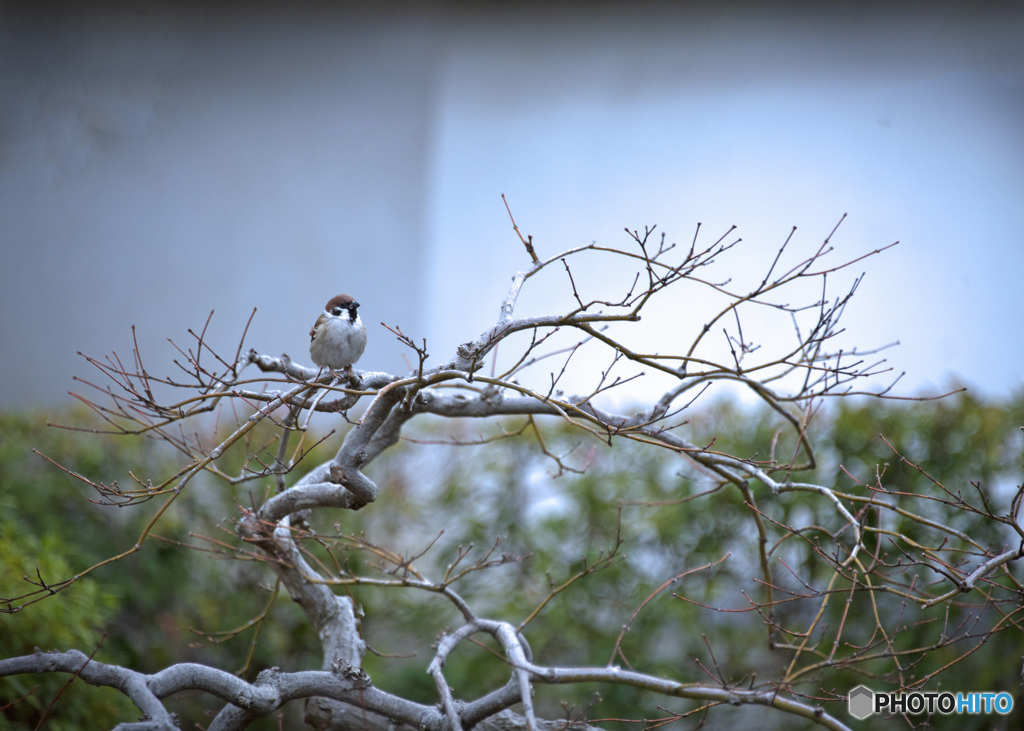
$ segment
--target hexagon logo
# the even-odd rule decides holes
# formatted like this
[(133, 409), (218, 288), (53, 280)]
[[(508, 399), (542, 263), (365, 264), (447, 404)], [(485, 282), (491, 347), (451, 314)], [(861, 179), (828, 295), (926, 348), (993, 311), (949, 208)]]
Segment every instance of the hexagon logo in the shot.
[(874, 692), (862, 684), (850, 691), (848, 699), (848, 710), (850, 715), (859, 720), (863, 720), (873, 713), (873, 702)]

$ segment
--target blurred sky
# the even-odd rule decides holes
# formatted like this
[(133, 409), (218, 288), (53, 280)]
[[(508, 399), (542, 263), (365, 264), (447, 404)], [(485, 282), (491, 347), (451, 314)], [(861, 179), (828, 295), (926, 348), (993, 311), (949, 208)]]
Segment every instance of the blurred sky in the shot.
[[(845, 318), (848, 334), (861, 347), (901, 341), (886, 354), (896, 371), (908, 371), (899, 393), (937, 392), (957, 377), (984, 395), (1002, 396), (1021, 388), (1024, 341), (1018, 284), (1024, 271), (1024, 241), (1019, 224), (1024, 192), (1024, 5), (924, 4), (909, 12), (881, 4), (661, 3), (544, 3), (240, 4), (8, 4), (0, 6), (0, 214), (2, 221), (0, 353), (6, 366), (0, 397), (3, 407), (68, 404), (73, 375), (97, 378), (76, 352), (130, 358), (134, 323), (148, 370), (171, 374), (169, 337), (183, 346), (215, 309), (210, 339), (227, 358), (253, 306), (259, 308), (246, 346), (308, 362), (308, 329), (329, 296), (347, 290), (360, 299), (372, 339), (360, 367), (404, 373), (403, 351), (378, 323), (384, 321), (427, 343), (436, 363), (493, 324), (513, 273), (529, 264), (499, 196), (506, 194), (521, 229), (533, 236), (542, 257), (588, 242), (628, 246), (623, 229), (655, 224), (673, 240), (688, 244), (698, 221), (708, 243), (735, 223), (746, 247), (733, 264), (756, 267), (798, 226), (794, 245), (807, 254), (848, 214), (835, 239), (841, 257), (852, 258), (899, 239), (901, 245), (859, 265), (868, 274)], [(522, 292), (522, 314), (550, 311), (567, 283), (553, 277)], [(700, 327), (683, 301), (664, 328)]]

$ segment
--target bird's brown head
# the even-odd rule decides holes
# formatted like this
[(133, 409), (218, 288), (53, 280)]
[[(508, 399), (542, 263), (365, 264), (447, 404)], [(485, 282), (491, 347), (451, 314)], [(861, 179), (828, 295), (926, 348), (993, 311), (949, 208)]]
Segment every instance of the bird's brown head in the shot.
[(344, 309), (354, 311), (359, 305), (350, 294), (340, 294), (331, 298), (327, 303), (325, 307), (325, 311), (334, 314), (339, 314), (335, 310)]

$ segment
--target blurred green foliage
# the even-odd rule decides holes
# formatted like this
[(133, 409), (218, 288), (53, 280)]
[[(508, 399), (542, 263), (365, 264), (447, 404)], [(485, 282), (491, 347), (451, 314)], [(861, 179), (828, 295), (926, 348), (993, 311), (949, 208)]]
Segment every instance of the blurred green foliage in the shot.
[[(92, 572), (59, 594), (29, 605), (15, 614), (0, 614), (0, 657), (10, 657), (42, 650), (79, 649), (97, 660), (151, 673), (177, 662), (201, 662), (233, 672), (245, 666), (254, 628), (247, 629), (230, 642), (218, 646), (192, 629), (210, 633), (242, 626), (260, 611), (270, 595), (264, 582), (272, 580), (262, 566), (224, 560), (181, 548), (177, 542), (199, 543), (189, 533), (232, 539), (217, 526), (223, 522), (230, 531), (238, 496), (208, 481), (193, 484), (194, 493), (178, 501), (153, 533), (168, 540), (150, 537), (139, 552)], [(179, 459), (162, 443), (143, 438), (101, 435), (46, 426), (47, 414), (0, 413), (0, 597), (19, 597), (35, 590), (36, 572), (49, 584), (61, 581), (133, 546), (159, 504), (156, 500), (129, 509), (95, 503), (100, 497), (90, 485), (66, 473), (33, 450), (90, 480), (132, 486), (132, 475), (159, 481), (180, 469)], [(47, 729), (106, 728), (138, 716), (138, 711), (119, 691), (92, 688), (77, 680), (61, 694), (67, 675), (0, 677), (0, 707), (26, 697), (0, 712), (0, 728), (34, 729), (45, 712)], [(302, 653), (293, 640), (308, 632), (300, 612), (287, 601), (275, 602), (275, 632), (262, 632), (247, 678), (272, 665), (287, 667), (289, 661), (317, 663), (316, 654)], [(222, 706), (202, 695), (168, 703), (184, 723), (209, 724), (210, 712)], [(74, 410), (50, 417), (56, 423), (83, 429), (98, 426), (86, 411)], [(300, 643), (315, 650), (315, 641)]]
[[(743, 496), (731, 486), (700, 497), (716, 483), (675, 453), (619, 438), (609, 445), (555, 420), (539, 420), (515, 438), (497, 438), (525, 427), (522, 419), (431, 421), (409, 434), (426, 441), (474, 444), (403, 443), (382, 455), (368, 470), (380, 487), (378, 502), (358, 512), (326, 510), (312, 522), (327, 546), (332, 536), (356, 536), (411, 557), (432, 546), (414, 565), (436, 581), (463, 550), (468, 552), (455, 571), (487, 555), (508, 558), (502, 565), (470, 573), (454, 586), (480, 616), (523, 623), (537, 662), (548, 665), (618, 665), (686, 681), (705, 682), (709, 673), (734, 683), (759, 682), (782, 673), (793, 653), (770, 649), (764, 617), (749, 609), (765, 596), (755, 547), (757, 534)], [(243, 626), (269, 602), (273, 574), (257, 562), (219, 560), (212, 554), (186, 550), (172, 541), (210, 547), (197, 534), (234, 544), (230, 524), (239, 507), (259, 502), (267, 481), (235, 487), (207, 479), (190, 485), (155, 532), (169, 541), (148, 539), (139, 552), (86, 576), (65, 592), (0, 618), (0, 654), (8, 657), (40, 649), (76, 649), (149, 673), (180, 661), (202, 662), (252, 677), (271, 664), (289, 670), (320, 667), (318, 641), (290, 600), (278, 596), (249, 659), (254, 627), (219, 645), (189, 628), (211, 632)], [(132, 546), (158, 502), (124, 510), (90, 504), (91, 489), (31, 452), (34, 448), (91, 480), (163, 479), (181, 467), (163, 443), (49, 429), (34, 415), (0, 415), (0, 595), (16, 596), (32, 589), (21, 576), (59, 580)], [(1004, 512), (1024, 472), (1024, 397), (991, 404), (964, 394), (935, 402), (845, 401), (820, 414), (810, 433), (819, 466), (796, 478), (862, 495), (881, 473), (886, 487), (916, 494), (936, 494), (935, 484), (897, 456), (881, 437), (955, 493), (974, 498), (976, 480)], [(363, 632), (372, 649), (363, 663), (379, 687), (428, 704), (437, 700), (426, 670), (438, 634), (459, 627), (462, 618), (443, 597), (410, 588), (345, 587), (364, 609)], [(1012, 627), (955, 663), (980, 637), (903, 659), (906, 677), (919, 677), (953, 661), (928, 689), (1005, 690), (1020, 700), (1010, 718), (957, 717), (959, 728), (1019, 727), (1022, 721), (1020, 689), (1022, 630)], [(48, 728), (104, 727), (137, 715), (119, 694), (75, 683), (58, 697), (67, 677), (0, 679), (0, 704), (27, 697), (2, 712), (11, 728), (31, 728), (52, 700)], [(830, 573), (814, 552), (832, 550), (825, 533), (843, 524), (826, 502), (798, 492), (771, 497), (761, 484), (751, 486), (760, 511), (777, 522), (819, 527), (771, 547), (777, 597), (806, 583), (821, 590)], [(777, 416), (722, 401), (695, 411), (679, 431), (695, 443), (743, 456), (786, 459), (795, 448)], [(691, 702), (660, 698), (624, 687), (537, 687), (537, 700), (547, 717), (654, 718), (695, 708)], [(446, 676), (460, 698), (478, 697), (509, 678), (492, 641), (480, 636), (480, 645), (461, 644), (446, 664)], [(970, 594), (950, 614), (904, 605), (897, 596), (875, 595), (878, 611), (914, 647), (929, 647), (947, 624), (972, 615)], [(842, 643), (874, 641), (874, 616), (860, 599), (844, 618), (845, 595), (833, 602), (812, 644), (828, 649), (842, 623)], [(871, 680), (854, 671), (822, 669), (808, 674), (800, 690), (821, 700)], [(715, 725), (795, 728), (794, 719), (758, 710), (722, 708), (709, 711)], [(946, 510), (957, 527), (988, 546), (1013, 537), (969, 512)], [(807, 627), (818, 604), (794, 602), (771, 609), (771, 620), (792, 629)], [(200, 695), (170, 703), (186, 722), (206, 724), (218, 704)], [(351, 539), (332, 553), (347, 569), (374, 574), (380, 558), (351, 548)], [(582, 576), (533, 615), (550, 591), (595, 564), (602, 569)], [(891, 659), (862, 667), (896, 681)], [(218, 464), (227, 474), (241, 470), (241, 456), (229, 453)], [(330, 457), (331, 442), (317, 448), (304, 467)], [(846, 720), (844, 703), (829, 700), (826, 709)], [(73, 412), (57, 420), (82, 426), (89, 421)], [(549, 453), (559, 456), (566, 471), (538, 447), (537, 428)], [(978, 634), (991, 623), (990, 615), (974, 617)], [(921, 581), (937, 580), (916, 567)], [(327, 559), (324, 547), (308, 547)]]

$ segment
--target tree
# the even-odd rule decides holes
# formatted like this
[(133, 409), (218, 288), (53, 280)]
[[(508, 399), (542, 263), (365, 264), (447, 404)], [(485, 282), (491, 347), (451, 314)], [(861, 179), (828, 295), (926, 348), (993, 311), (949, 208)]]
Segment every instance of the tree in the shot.
[[(321, 650), (320, 670), (266, 668), (253, 680), (207, 665), (180, 662), (147, 674), (67, 649), (0, 660), (0, 675), (60, 672), (121, 691), (141, 710), (142, 719), (119, 728), (177, 729), (167, 698), (195, 690), (222, 703), (209, 729), (242, 728), (302, 699), (306, 723), (316, 728), (545, 728), (588, 725), (585, 708), (561, 712), (543, 692), (546, 686), (579, 686), (620, 697), (652, 725), (750, 707), (775, 710), (778, 718), (843, 729), (846, 693), (860, 682), (907, 691), (935, 688), (943, 672), (968, 659), (998, 632), (1020, 633), (1020, 583), (1010, 570), (1024, 554), (1024, 534), (1018, 522), (1022, 488), (994, 493), (987, 485), (947, 486), (893, 445), (890, 466), (839, 467), (817, 482), (816, 429), (830, 401), (859, 396), (890, 397), (892, 387), (861, 386), (889, 371), (875, 351), (846, 347), (839, 322), (862, 277), (851, 277), (838, 297), (828, 291), (855, 263), (884, 249), (832, 264), (834, 231), (808, 254), (792, 254), (795, 229), (747, 285), (731, 259), (744, 249), (732, 230), (706, 244), (699, 225), (689, 246), (677, 246), (651, 228), (627, 231), (627, 247), (584, 245), (544, 260), (512, 222), (530, 260), (500, 304), (497, 322), (438, 365), (428, 363), (427, 344), (385, 325), (409, 349), (415, 364), (406, 376), (359, 370), (346, 379), (243, 347), (223, 358), (199, 332), (178, 365), (187, 379), (152, 377), (136, 348), (132, 362), (89, 359), (110, 382), (85, 401), (105, 422), (107, 434), (154, 439), (179, 454), (179, 466), (160, 480), (136, 475), (129, 487), (66, 470), (108, 507), (156, 506), (131, 547), (58, 580), (40, 571), (25, 571), (32, 589), (1, 601), (11, 614), (46, 600), (153, 543), (161, 527), (211, 483), (240, 501), (230, 534), (218, 539), (194, 525), (192, 546), (243, 562), (251, 583), (274, 577), (269, 599), (251, 624), (265, 626), (281, 589), (298, 605)], [(446, 545), (436, 524), (406, 526), (390, 546), (352, 527), (370, 504), (380, 517), (399, 510), (395, 475), (442, 490), (470, 480), (448, 524), (487, 543)], [(766, 407), (746, 436), (687, 419), (696, 401), (719, 381), (740, 387)], [(578, 537), (578, 553), (552, 560), (541, 530), (520, 546), (509, 540), (540, 464), (563, 482), (545, 520), (560, 551)], [(366, 639), (378, 624), (394, 646), (435, 643), (418, 669), (429, 685), (376, 672)], [(514, 316), (525, 285), (558, 277), (566, 295), (560, 315)], [(499, 449), (504, 465), (460, 472), (460, 455), (478, 444)], [(315, 437), (315, 421), (328, 417), (346, 432), (332, 457), (309, 466), (335, 434)], [(626, 412), (613, 397), (628, 384), (648, 384), (648, 401)], [(595, 299), (587, 271), (601, 257), (614, 262)], [(409, 445), (436, 434), (447, 423), (445, 453)], [(683, 303), (689, 319), (640, 318)], [(531, 554), (546, 555), (547, 577), (531, 573)], [(610, 645), (594, 639), (611, 625), (619, 628)], [(910, 479), (924, 479), (924, 491), (907, 489)]]

